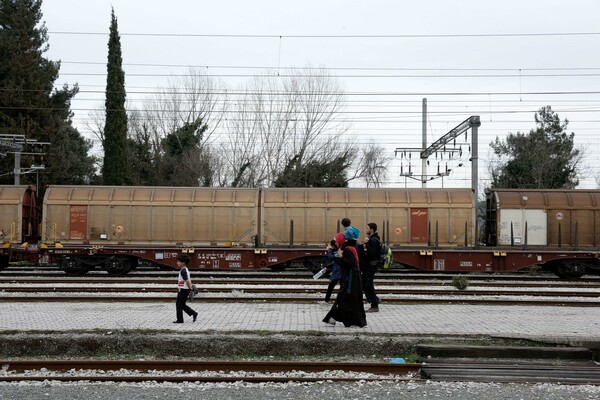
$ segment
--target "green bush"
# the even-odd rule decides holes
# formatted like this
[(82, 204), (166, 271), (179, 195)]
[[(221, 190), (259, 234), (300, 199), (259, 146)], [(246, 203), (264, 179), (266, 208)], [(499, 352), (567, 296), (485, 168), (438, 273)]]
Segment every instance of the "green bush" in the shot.
[(459, 290), (464, 290), (469, 286), (469, 282), (468, 278), (462, 275), (457, 275), (459, 276), (454, 276), (452, 280), (452, 285)]

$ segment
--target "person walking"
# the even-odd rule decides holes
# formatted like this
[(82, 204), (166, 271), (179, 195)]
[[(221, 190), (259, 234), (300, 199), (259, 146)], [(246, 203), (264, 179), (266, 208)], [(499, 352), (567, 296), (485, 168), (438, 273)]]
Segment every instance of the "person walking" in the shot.
[(355, 325), (359, 327), (363, 327), (367, 325), (366, 316), (363, 304), (362, 289), (360, 276), (360, 272), (358, 268), (358, 256), (354, 246), (346, 241), (343, 233), (336, 234), (336, 241), (339, 247), (338, 253), (340, 257), (341, 278), (340, 283), (340, 289), (336, 297), (335, 302), (330, 310), (323, 320), (323, 322), (334, 325), (338, 321), (343, 323), (346, 328)]
[(176, 303), (176, 315), (177, 319), (172, 323), (183, 323), (183, 312), (185, 311), (186, 314), (193, 317), (192, 322), (195, 322), (199, 314), (186, 304), (191, 290), (192, 290), (192, 284), (188, 267), (187, 267), (190, 261), (189, 255), (182, 254), (178, 256), (176, 263), (179, 269), (180, 269), (178, 277), (178, 291)]
[(330, 242), (330, 244), (327, 249), (328, 255), (328, 259), (330, 263), (327, 267), (331, 266), (330, 283), (329, 283), (324, 302), (328, 303), (335, 287), (341, 279), (341, 271), (339, 263), (338, 248), (336, 240), (335, 239)]
[(367, 312), (379, 312), (379, 299), (375, 292), (374, 283), (374, 277), (381, 263), (381, 240), (377, 232), (377, 223), (369, 223), (367, 226), (367, 234), (364, 243), (366, 263), (361, 270), (363, 289), (368, 301), (371, 305)]

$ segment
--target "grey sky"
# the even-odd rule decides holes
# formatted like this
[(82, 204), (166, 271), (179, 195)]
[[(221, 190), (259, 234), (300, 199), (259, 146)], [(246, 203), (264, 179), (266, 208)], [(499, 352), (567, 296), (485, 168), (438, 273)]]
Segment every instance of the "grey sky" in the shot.
[[(83, 123), (89, 110), (102, 104), (104, 95), (108, 32), (112, 4), (119, 23), (129, 102), (143, 99), (141, 92), (165, 85), (169, 75), (186, 73), (186, 66), (205, 66), (208, 74), (220, 75), (221, 86), (232, 89), (244, 84), (252, 78), (223, 76), (259, 74), (278, 67), (329, 67), (348, 94), (348, 119), (353, 121), (350, 132), (361, 143), (375, 140), (385, 145), (390, 155), (396, 147), (421, 147), (421, 98), (428, 98), (428, 144), (471, 115), (480, 115), (480, 186), (485, 186), (488, 145), (496, 136), (504, 137), (508, 132), (527, 132), (534, 127), (533, 113), (543, 106), (551, 105), (561, 118), (568, 118), (577, 144), (586, 148), (587, 176), (580, 187), (596, 188), (595, 178), (600, 172), (600, 0), (457, 1), (432, 0), (418, 1), (327, 1), (250, 1), (234, 0), (208, 1), (176, 0), (169, 2), (150, 0), (44, 0), (43, 11), (50, 40), (49, 58), (63, 61), (59, 83), (79, 83), (81, 90), (73, 104), (76, 126), (88, 136)], [(454, 172), (442, 182), (447, 187), (470, 187), (470, 167), (466, 150), (463, 159), (449, 162)], [(388, 175), (388, 186), (404, 186), (405, 180), (399, 176), (401, 163), (405, 169), (409, 161), (396, 158)], [(431, 159), (432, 173), (439, 162), (443, 169), (447, 161)], [(246, 37), (212, 37), (203, 35), (241, 35)], [(566, 33), (592, 33), (584, 35), (547, 35)], [(497, 34), (531, 34), (515, 36), (493, 36)], [(408, 180), (408, 186), (421, 186), (418, 182)], [(439, 186), (442, 181), (436, 179), (430, 185)], [(416, 168), (421, 163), (413, 159), (412, 164)], [(159, 76), (138, 76), (134, 74), (154, 74)]]

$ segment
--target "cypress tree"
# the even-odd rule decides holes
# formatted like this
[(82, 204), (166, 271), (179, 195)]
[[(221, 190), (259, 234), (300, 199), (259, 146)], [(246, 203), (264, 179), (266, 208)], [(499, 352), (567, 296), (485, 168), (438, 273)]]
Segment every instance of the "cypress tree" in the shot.
[(126, 92), (125, 87), (125, 76), (122, 66), (122, 60), (120, 38), (118, 31), (117, 21), (113, 8), (111, 15), (110, 33), (108, 46), (107, 78), (105, 107), (106, 115), (103, 144), (104, 149), (103, 180), (104, 185), (122, 185), (127, 183), (127, 115), (125, 109)]

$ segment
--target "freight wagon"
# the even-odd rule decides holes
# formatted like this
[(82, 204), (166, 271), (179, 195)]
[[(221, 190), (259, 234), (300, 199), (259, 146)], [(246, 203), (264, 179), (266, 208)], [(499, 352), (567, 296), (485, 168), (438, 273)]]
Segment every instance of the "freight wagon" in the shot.
[[(580, 249), (598, 250), (600, 242), (600, 190), (549, 190), (495, 189), (486, 191), (486, 234), (485, 243), (491, 246), (507, 247), (542, 248), (552, 249), (558, 253), (571, 249), (576, 251)], [(559, 259), (545, 263), (544, 268), (554, 272), (563, 277), (577, 277), (586, 272), (598, 271), (600, 267), (596, 252), (595, 256), (587, 259)]]
[(37, 231), (39, 223), (38, 218), (38, 210), (36, 206), (36, 193), (34, 188), (30, 186), (0, 186), (0, 241), (2, 241), (2, 247), (0, 250), (0, 269), (6, 268), (12, 256), (13, 248), (15, 244), (20, 246), (24, 243), (37, 239)]

